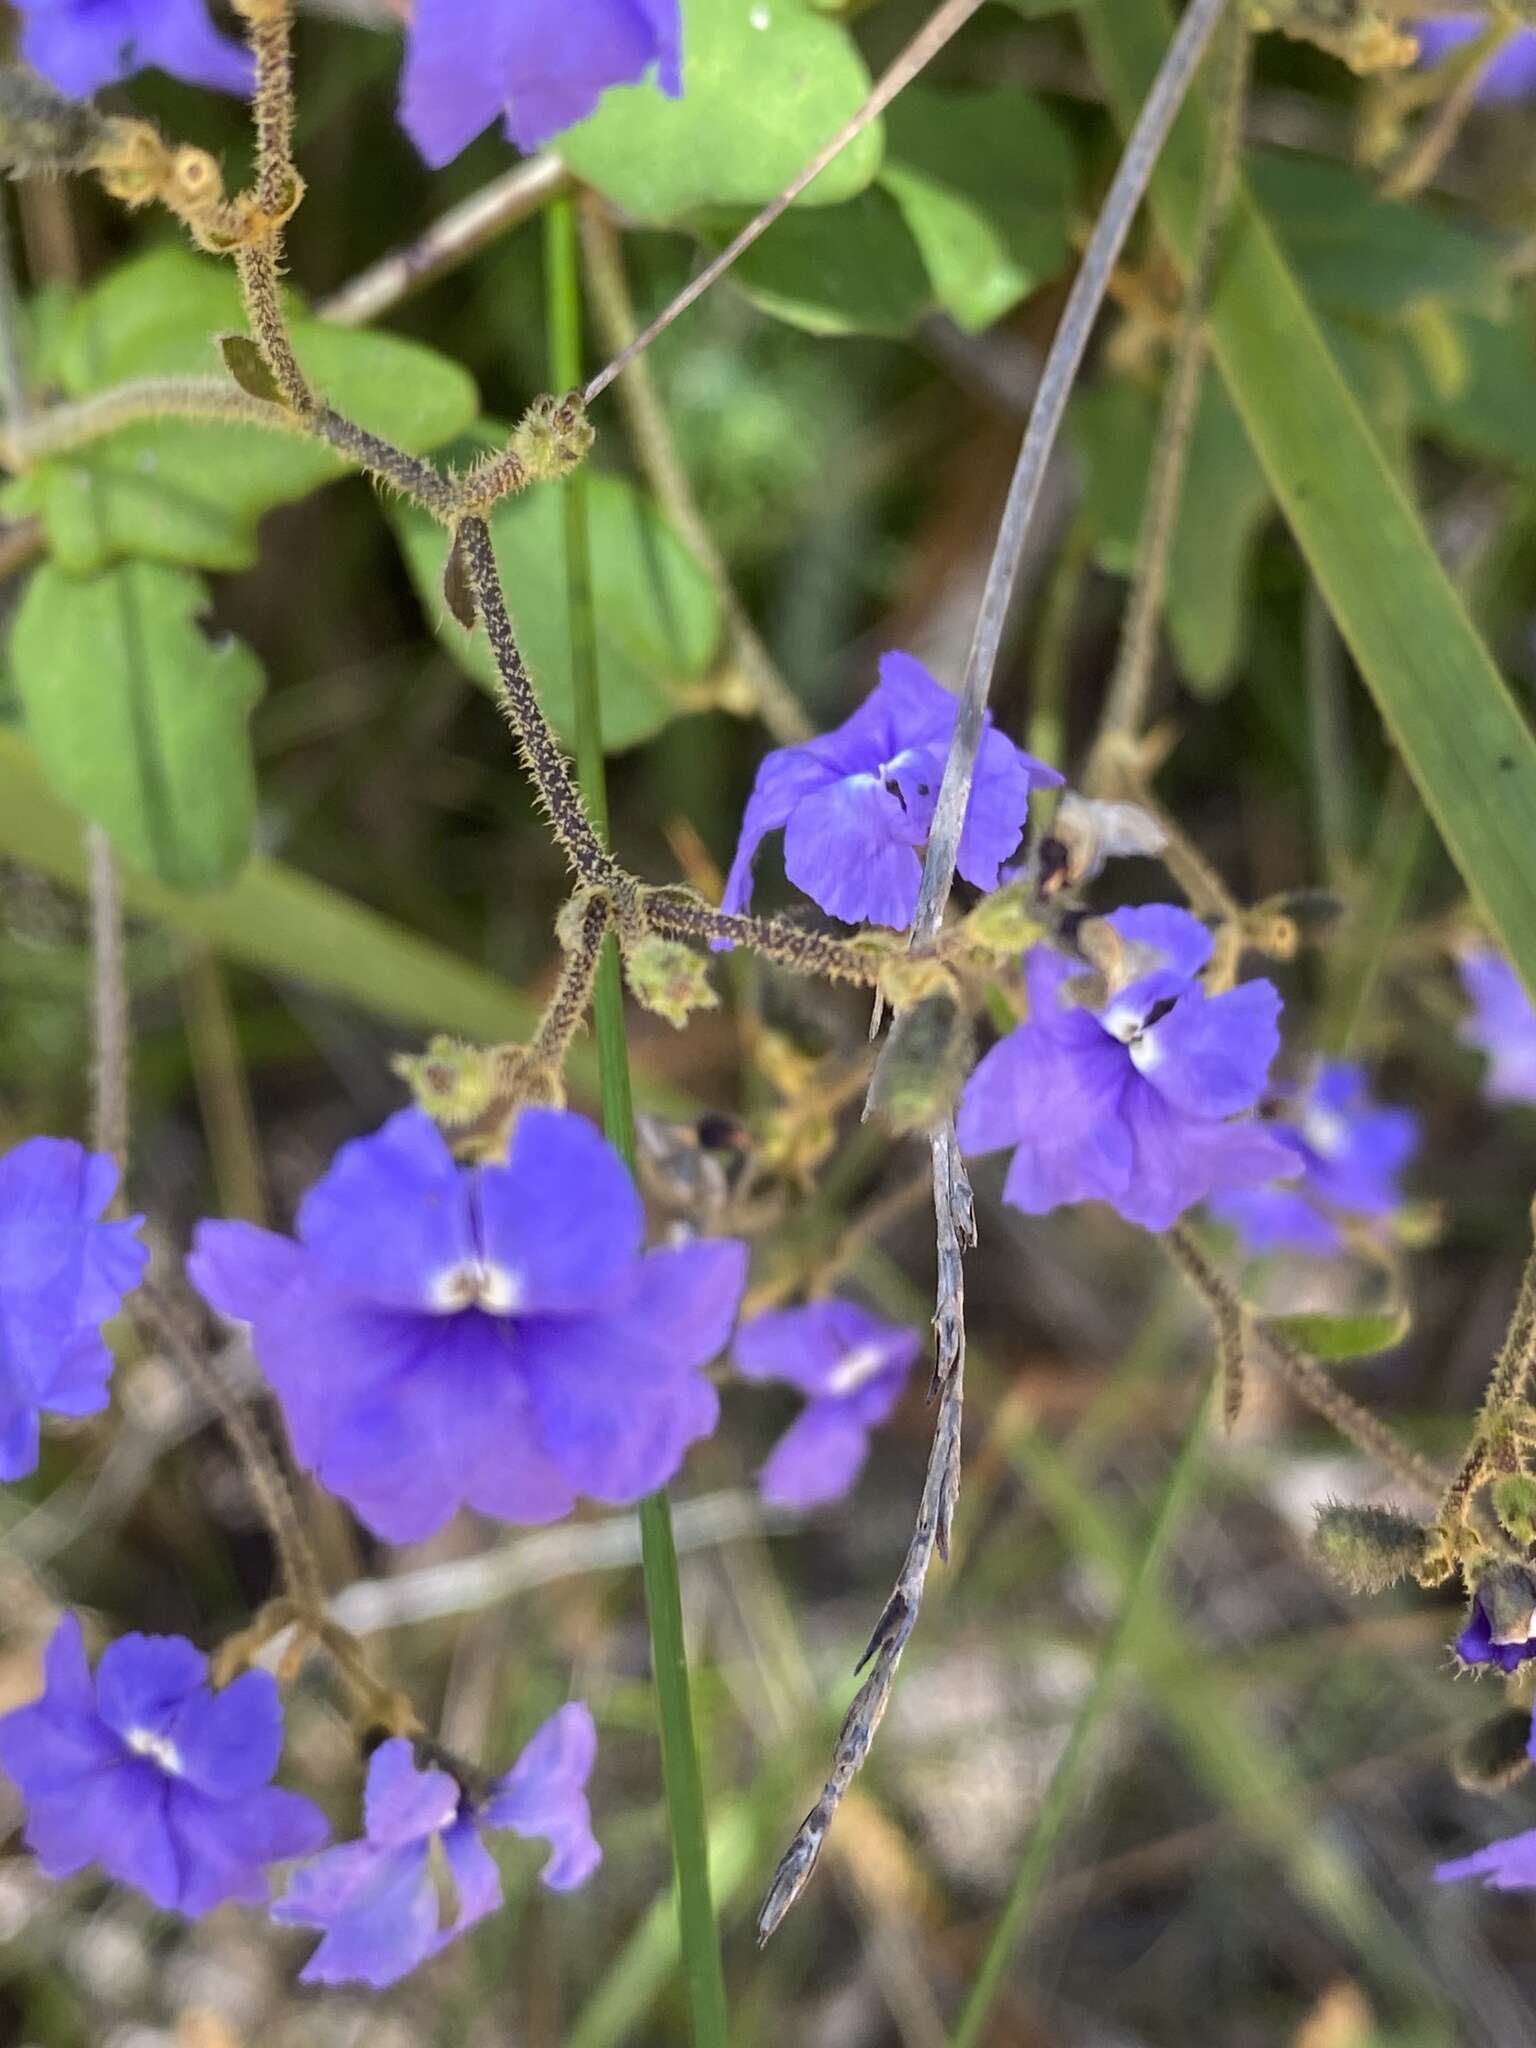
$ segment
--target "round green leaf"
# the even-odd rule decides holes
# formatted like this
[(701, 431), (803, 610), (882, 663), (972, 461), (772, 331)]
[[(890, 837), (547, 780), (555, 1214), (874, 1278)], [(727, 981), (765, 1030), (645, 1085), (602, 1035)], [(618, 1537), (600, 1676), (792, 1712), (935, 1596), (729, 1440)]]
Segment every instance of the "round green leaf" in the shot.
[[(13, 511), (35, 510), (43, 519), (55, 561), (78, 574), (91, 573), (120, 556), (136, 556), (229, 571), (255, 562), (257, 522), (272, 507), (299, 499), (348, 470), (345, 461), (320, 444), (255, 427), (166, 417), (137, 423), (71, 455), (38, 464), (6, 497)], [(142, 377), (221, 375), (216, 333), (243, 325), (238, 289), (226, 269), (179, 248), (164, 248), (122, 267), (76, 305), (54, 344), (48, 370), (70, 397), (82, 397)], [(477, 391), (466, 372), (431, 350), (390, 335), (334, 327), (300, 317), (292, 322), (296, 350), (314, 384), (339, 409), (412, 452), (425, 452), (463, 431), (477, 412)]]
[(247, 720), (262, 687), (261, 666), (248, 648), (231, 638), (213, 642), (198, 623), (207, 601), (201, 581), (184, 571), (149, 562), (127, 562), (88, 578), (77, 578), (50, 562), (32, 577), (16, 619), (12, 641), (13, 676), (28, 737), (45, 775), (63, 800), (104, 829), (132, 867), (170, 886), (191, 891), (220, 886), (239, 869), (249, 850), (256, 799)]
[[(816, 335), (872, 334), (899, 338), (907, 334), (932, 303), (933, 295), (918, 246), (890, 195), (870, 189), (841, 206), (787, 215), (740, 259), (732, 274), (736, 283), (764, 312)], [(739, 223), (724, 226), (718, 238), (723, 245)]]
[[(858, 110), (871, 91), (870, 76), (848, 32), (801, 0), (683, 0), (683, 94), (671, 101), (652, 83), (611, 90), (595, 114), (560, 137), (559, 153), (575, 173), (640, 221), (670, 225), (708, 208), (758, 207), (779, 192)], [(802, 204), (831, 205), (848, 199), (869, 185), (880, 165), (882, 142), (878, 122), (847, 146), (803, 195)]]
[(1340, 1314), (1300, 1313), (1270, 1318), (1267, 1326), (1315, 1358), (1336, 1362), (1365, 1357), (1393, 1348), (1407, 1336), (1411, 1321), (1405, 1309)]

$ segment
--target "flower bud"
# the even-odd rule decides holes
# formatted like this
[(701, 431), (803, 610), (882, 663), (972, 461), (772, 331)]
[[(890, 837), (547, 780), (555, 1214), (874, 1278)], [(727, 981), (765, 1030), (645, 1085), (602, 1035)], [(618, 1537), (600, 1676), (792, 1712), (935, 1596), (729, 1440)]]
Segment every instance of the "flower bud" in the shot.
[(680, 1029), (694, 1010), (716, 1008), (719, 998), (708, 978), (707, 962), (688, 948), (673, 941), (647, 936), (627, 945), (624, 955), (625, 976), (632, 993), (639, 1004)]
[(1328, 1572), (1349, 1591), (1359, 1595), (1380, 1593), (1414, 1570), (1423, 1556), (1425, 1533), (1419, 1522), (1398, 1510), (1381, 1506), (1328, 1502), (1318, 1507), (1313, 1551)]
[(1530, 1708), (1506, 1708), (1466, 1736), (1452, 1753), (1451, 1768), (1457, 1783), (1465, 1790), (1489, 1793), (1501, 1792), (1520, 1778), (1530, 1767), (1529, 1745), (1532, 1731), (1532, 1718)]
[(974, 1043), (970, 1018), (951, 987), (939, 986), (899, 1011), (878, 1060), (868, 1090), (865, 1114), (878, 1116), (887, 1126), (900, 1133), (931, 1131), (950, 1111), (973, 1061)]

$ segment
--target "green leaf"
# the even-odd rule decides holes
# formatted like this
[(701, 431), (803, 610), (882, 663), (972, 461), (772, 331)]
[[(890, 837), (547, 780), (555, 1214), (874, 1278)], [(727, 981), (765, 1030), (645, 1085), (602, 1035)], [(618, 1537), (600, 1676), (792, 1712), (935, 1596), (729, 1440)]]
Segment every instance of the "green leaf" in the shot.
[(1523, 296), (1513, 316), (1501, 323), (1468, 316), (1451, 323), (1449, 359), (1426, 360), (1428, 333), (1414, 330), (1408, 365), (1415, 423), (1455, 450), (1477, 460), (1536, 473), (1536, 301)]
[[(1244, 650), (1250, 568), (1260, 529), (1272, 506), (1271, 490), (1252, 453), (1241, 424), (1216, 377), (1207, 374), (1202, 386), (1169, 574), (1166, 621), (1182, 676), (1199, 694), (1213, 694), (1229, 680)], [(1122, 380), (1077, 394), (1069, 418), (1073, 439), (1085, 466), (1083, 510), (1095, 538), (1095, 559), (1109, 572), (1126, 577), (1133, 573), (1158, 408), (1153, 396)]]
[(1266, 1325), (1314, 1358), (1329, 1361), (1342, 1361), (1371, 1356), (1395, 1347), (1407, 1336), (1411, 1320), (1405, 1308), (1388, 1312), (1365, 1312), (1349, 1314), (1303, 1313), (1266, 1318)]
[[(653, 506), (627, 479), (589, 470), (586, 482), (605, 748), (617, 752), (650, 737), (683, 708), (686, 687), (705, 676), (720, 642), (722, 620), (718, 596), (703, 571)], [(574, 730), (562, 484), (544, 484), (501, 504), (491, 516), (492, 533), (517, 640), (549, 719), (568, 738)], [(494, 694), (496, 669), (483, 631), (468, 635), (444, 610), (443, 579), (448, 542), (440, 527), (408, 505), (395, 512), (396, 530), (421, 601), (444, 646), (477, 683)]]
[[(638, 220), (667, 226), (709, 209), (758, 207), (776, 195), (860, 108), (872, 89), (868, 71), (847, 30), (800, 0), (683, 0), (683, 93), (669, 100), (651, 83), (608, 91), (595, 115), (562, 134), (558, 153), (574, 172)], [(801, 204), (836, 205), (866, 188), (880, 166), (882, 142), (878, 121), (846, 148), (802, 196)]]
[(886, 115), (886, 157), (879, 181), (896, 199), (921, 250), (939, 300), (963, 328), (980, 332), (1066, 265), (1071, 251), (1066, 229), (1075, 182), (1074, 155), (1063, 127), (1027, 94), (1013, 87), (947, 92), (918, 84), (906, 88)]
[[(739, 260), (732, 274), (736, 284), (765, 312), (816, 335), (869, 334), (904, 337), (933, 302), (933, 293), (918, 247), (894, 200), (885, 192), (870, 189), (841, 206), (789, 213)], [(747, 216), (734, 216), (709, 238), (721, 247)]]
[(126, 859), (161, 881), (187, 890), (214, 887), (236, 873), (249, 849), (256, 798), (247, 719), (262, 686), (261, 667), (250, 650), (234, 639), (212, 642), (198, 624), (207, 597), (197, 577), (162, 565), (130, 562), (82, 580), (49, 563), (31, 579), (16, 619), (11, 648), (14, 680), (26, 730), (49, 781), (68, 804), (102, 826)]
[[(262, 515), (346, 473), (347, 462), (323, 446), (256, 427), (164, 417), (132, 425), (78, 452), (41, 463), (6, 494), (12, 509), (39, 512), (56, 562), (84, 575), (123, 555), (225, 570), (249, 567), (256, 557), (256, 528)], [(164, 248), (122, 267), (78, 302), (53, 341), (44, 369), (71, 399), (143, 377), (221, 374), (216, 334), (243, 324), (238, 288), (227, 269), (178, 248)], [(318, 389), (350, 416), (415, 453), (433, 449), (464, 430), (478, 409), (474, 383), (459, 367), (432, 351), (396, 337), (296, 318), (292, 327), (297, 353)]]
[[(1341, 372), (1275, 235), (1245, 189), (1238, 189), (1210, 314), (1214, 354), (1246, 431), (1329, 608), (1452, 857), (1531, 991), (1536, 982), (1536, 742)], [(1161, 0), (1083, 0), (1081, 14), (1093, 59), (1121, 125), (1133, 122), (1170, 36)], [(1176, 256), (1187, 264), (1194, 241), (1204, 127), (1199, 96), (1176, 125), (1151, 189), (1158, 225)]]
[(1300, 154), (1258, 151), (1248, 158), (1248, 181), (1294, 269), (1297, 282), (1316, 308), (1378, 322), (1390, 322), (1429, 302), (1498, 317), (1507, 305), (1508, 291), (1495, 240), (1452, 223), (1424, 206), (1379, 198), (1366, 178), (1344, 165)]

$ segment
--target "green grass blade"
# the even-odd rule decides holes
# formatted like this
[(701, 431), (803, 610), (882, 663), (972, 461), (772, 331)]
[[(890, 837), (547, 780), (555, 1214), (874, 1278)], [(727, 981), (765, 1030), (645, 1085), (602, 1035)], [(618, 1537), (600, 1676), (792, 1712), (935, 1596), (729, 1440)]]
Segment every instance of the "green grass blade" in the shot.
[[(1452, 857), (1532, 992), (1536, 981), (1536, 743), (1362, 412), (1273, 234), (1249, 192), (1237, 194), (1211, 312), (1212, 351), (1288, 522), (1355, 661)], [(1168, 38), (1163, 0), (1085, 0), (1081, 13), (1092, 57), (1122, 127), (1134, 120)], [(1171, 137), (1151, 190), (1158, 225), (1182, 261), (1191, 251), (1202, 154), (1202, 112), (1190, 106)], [(1300, 676), (1295, 717), (1306, 717)]]
[[(678, 1928), (694, 2048), (727, 2048), (728, 2022), (722, 1963), (711, 1890), (704, 1797), (686, 1654), (679, 1574), (670, 1506), (664, 1490), (643, 1500), (639, 1508), (646, 1607), (651, 1640), (661, 1758), (676, 1883)], [(578, 778), (600, 835), (607, 836), (606, 782), (585, 478), (579, 469), (557, 486), (564, 494), (566, 564), (571, 624), (572, 679)], [(594, 1015), (603, 1117), (607, 1136), (634, 1169), (637, 1147), (624, 1014), (623, 983), (617, 939), (610, 931), (602, 951), (594, 993)], [(554, 202), (544, 218), (552, 382), (557, 390), (581, 388), (581, 299), (575, 201), (565, 195)]]

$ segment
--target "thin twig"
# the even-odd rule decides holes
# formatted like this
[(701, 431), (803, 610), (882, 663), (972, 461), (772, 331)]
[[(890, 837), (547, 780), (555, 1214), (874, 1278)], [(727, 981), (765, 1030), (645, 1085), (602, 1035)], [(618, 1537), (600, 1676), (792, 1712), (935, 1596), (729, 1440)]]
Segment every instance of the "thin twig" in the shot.
[(951, 887), (998, 648), (1019, 563), (1045, 473), (1086, 346), (1111, 275), (1162, 148), (1227, 0), (1191, 0), (1170, 44), (1129, 139), (1095, 225), (1044, 366), (997, 537), (959, 695), (959, 710), (929, 838), (913, 934), (913, 945), (929, 942), (938, 930)]
[[(699, 509), (647, 362), (636, 356), (618, 389), (638, 462), (659, 505), (712, 584), (724, 612), (733, 655), (752, 692), (755, 709), (779, 745), (792, 745), (811, 738), (815, 729), (752, 624), (737, 593), (727, 565)], [(588, 282), (604, 346), (618, 352), (634, 339), (638, 324), (624, 268), (621, 240), (611, 218), (596, 194), (586, 194), (579, 215)]]
[(982, 0), (944, 0), (926, 24), (896, 57), (862, 106), (771, 202), (763, 208), (689, 284), (586, 385), (585, 397), (589, 406), (644, 349), (691, 307), (790, 206), (844, 149), (871, 125), (902, 90), (924, 69), (978, 8)]
[[(328, 1605), (332, 1619), (356, 1637), (395, 1628), (479, 1611), (541, 1586), (596, 1571), (629, 1568), (641, 1562), (639, 1515), (628, 1513), (529, 1534), (475, 1556), (426, 1566), (390, 1577), (357, 1581), (337, 1593)], [(730, 1490), (679, 1503), (674, 1508), (675, 1539), (679, 1553), (717, 1547), (782, 1527), (794, 1527), (794, 1518), (765, 1510), (756, 1492)]]
[(1137, 551), (1137, 565), (1122, 624), (1120, 643), (1101, 723), (1099, 745), (1114, 736), (1134, 739), (1142, 728), (1153, 677), (1159, 620), (1163, 611), (1207, 352), (1207, 304), (1219, 257), (1240, 157), (1250, 38), (1246, 23), (1235, 14), (1224, 23), (1222, 36), (1213, 43), (1212, 65), (1218, 71), (1217, 113), (1202, 180), (1193, 259), (1185, 291), (1150, 467)]
[(888, 1705), (902, 1655), (918, 1619), (928, 1572), (935, 1552), (947, 1559), (960, 1476), (965, 1348), (963, 1256), (975, 1241), (974, 1212), (952, 1125), (946, 1124), (931, 1140), (939, 1252), (935, 1360), (938, 1412), (916, 1524), (895, 1586), (858, 1666), (874, 1665), (849, 1708), (835, 1747), (832, 1768), (820, 1795), (780, 1861), (757, 1919), (758, 1942), (766, 1943), (803, 1890), (815, 1868), (836, 1812), (869, 1752)]
[(92, 1141), (94, 1149), (115, 1159), (119, 1172), (119, 1200), (126, 1175), (130, 1120), (129, 1087), (131, 1056), (131, 1030), (121, 898), (116, 861), (106, 830), (93, 823), (86, 828), (93, 1001), (93, 1088)]
[(182, 1308), (153, 1281), (146, 1281), (132, 1299), (131, 1311), (149, 1336), (169, 1357), (185, 1381), (192, 1385), (216, 1414), (232, 1446), (273, 1545), (285, 1593), (308, 1615), (318, 1615), (324, 1608), (323, 1574), (298, 1514), (292, 1491), (276, 1454), (238, 1397), (207, 1360)]
[(1322, 1367), (1267, 1320), (1253, 1318), (1186, 1226), (1180, 1224), (1164, 1233), (1159, 1241), (1224, 1329), (1236, 1324), (1256, 1340), (1247, 1350), (1257, 1362), (1267, 1363), (1276, 1377), (1353, 1445), (1391, 1471), (1402, 1483), (1432, 1501), (1440, 1496), (1445, 1476), (1405, 1443), (1386, 1424), (1341, 1389)]
[(1380, 188), (1383, 197), (1402, 200), (1418, 194), (1434, 179), (1455, 144), (1466, 121), (1476, 105), (1488, 73), (1509, 42), (1518, 34), (1526, 32), (1515, 18), (1492, 22), (1479, 38), (1479, 45), (1447, 94), (1417, 136), (1383, 180)]
[(519, 163), (443, 214), (408, 244), (387, 254), (339, 288), (314, 309), (318, 318), (343, 326), (359, 326), (375, 320), (430, 283), (472, 257), (493, 240), (539, 211), (549, 200), (570, 189), (574, 181), (562, 162), (546, 152)]
[[(1004, 616), (1046, 466), (1106, 286), (1161, 149), (1226, 0), (1191, 0), (1136, 124), (1090, 240), (1043, 370), (991, 561), (926, 855), (911, 944), (930, 945), (938, 931), (951, 887)], [(874, 1657), (874, 1666), (847, 1713), (823, 1791), (781, 1860), (759, 1915), (758, 1940), (765, 1942), (801, 1893), (815, 1866), (838, 1805), (867, 1755), (887, 1706), (900, 1660), (919, 1613), (928, 1571), (935, 1552), (946, 1559), (960, 1480), (965, 1338), (963, 1260), (976, 1241), (973, 1197), (951, 1120), (944, 1121), (931, 1140), (938, 1269), (934, 1385), (938, 1410), (918, 1517), (900, 1575), (860, 1665)]]

